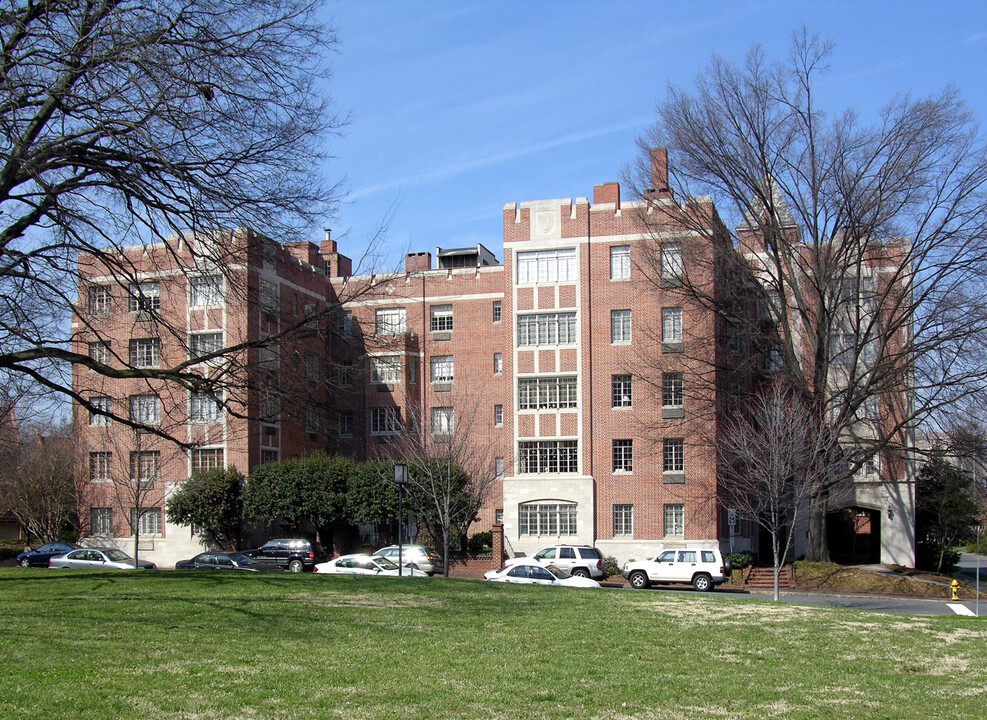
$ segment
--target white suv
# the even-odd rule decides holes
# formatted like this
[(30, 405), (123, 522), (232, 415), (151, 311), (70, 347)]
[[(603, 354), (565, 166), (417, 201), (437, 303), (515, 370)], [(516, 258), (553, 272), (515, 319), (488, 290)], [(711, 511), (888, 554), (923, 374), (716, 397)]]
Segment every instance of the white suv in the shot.
[(598, 549), (590, 546), (577, 546), (564, 545), (542, 548), (529, 558), (522, 556), (510, 559), (505, 564), (505, 568), (520, 562), (530, 562), (546, 567), (553, 567), (564, 571), (573, 576), (600, 579), (608, 577), (608, 573), (603, 569), (603, 556)]
[(653, 583), (661, 584), (674, 583), (691, 583), (697, 591), (705, 592), (729, 580), (731, 572), (731, 562), (724, 561), (718, 549), (684, 548), (686, 549), (667, 550), (650, 560), (626, 562), (622, 570), (622, 576), (628, 580), (631, 586), (636, 589), (646, 589)]

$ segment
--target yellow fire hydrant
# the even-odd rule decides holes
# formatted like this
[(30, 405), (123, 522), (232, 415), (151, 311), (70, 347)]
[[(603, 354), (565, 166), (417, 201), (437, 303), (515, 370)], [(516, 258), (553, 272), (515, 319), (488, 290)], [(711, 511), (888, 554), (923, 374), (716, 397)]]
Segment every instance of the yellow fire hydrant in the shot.
[(958, 595), (959, 583), (955, 578), (950, 584), (951, 592), (951, 600), (955, 601), (958, 600)]

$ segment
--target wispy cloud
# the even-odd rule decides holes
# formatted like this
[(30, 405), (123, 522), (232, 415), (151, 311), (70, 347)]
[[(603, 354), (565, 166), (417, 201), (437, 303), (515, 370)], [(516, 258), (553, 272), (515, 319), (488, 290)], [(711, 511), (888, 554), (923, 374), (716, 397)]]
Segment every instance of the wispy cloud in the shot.
[(426, 172), (394, 179), (387, 182), (358, 189), (348, 196), (349, 201), (398, 187), (407, 187), (445, 179), (481, 168), (495, 165), (519, 157), (615, 133), (637, 128), (644, 128), (650, 118), (638, 118), (605, 127), (567, 135), (522, 147), (512, 148), (502, 152), (474, 158), (432, 169)]
[(977, 43), (987, 39), (987, 33), (978, 33), (973, 35), (966, 38), (965, 41), (967, 43)]

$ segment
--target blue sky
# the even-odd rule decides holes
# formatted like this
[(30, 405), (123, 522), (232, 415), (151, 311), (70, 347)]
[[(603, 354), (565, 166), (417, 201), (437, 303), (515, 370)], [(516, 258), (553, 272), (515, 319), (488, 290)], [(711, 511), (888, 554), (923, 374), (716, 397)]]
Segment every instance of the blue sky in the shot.
[(343, 136), (332, 140), (327, 175), (344, 183), (346, 197), (331, 225), (344, 253), (358, 258), (376, 227), (391, 214), (384, 259), (374, 269), (397, 268), (405, 252), (485, 244), (501, 259), (502, 211), (504, 203), (549, 198), (591, 197), (594, 184), (617, 180), (636, 154), (635, 138), (647, 128), (669, 82), (688, 87), (714, 54), (740, 62), (751, 45), (759, 42), (773, 60), (786, 57), (792, 32), (803, 25), (836, 43), (830, 71), (818, 88), (829, 109), (855, 108), (866, 116), (897, 93), (927, 94), (954, 83), (982, 123), (987, 120), (987, 92), (983, 78), (987, 57), (987, 2), (874, 1), (658, 2), (436, 2), (329, 0), (326, 13), (338, 30), (340, 54), (332, 59), (331, 91), (337, 111), (352, 115)]

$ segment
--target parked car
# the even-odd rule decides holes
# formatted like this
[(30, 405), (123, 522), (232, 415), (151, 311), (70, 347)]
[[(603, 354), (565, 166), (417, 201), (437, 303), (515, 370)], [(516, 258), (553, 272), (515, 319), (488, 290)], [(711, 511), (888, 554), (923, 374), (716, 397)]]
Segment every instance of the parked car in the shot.
[(556, 568), (543, 566), (529, 562), (519, 562), (495, 571), (489, 571), (484, 574), (484, 579), (488, 581), (522, 584), (532, 584), (587, 588), (601, 588), (600, 584), (594, 580), (581, 575), (570, 575)]
[(52, 557), (65, 554), (82, 546), (76, 544), (60, 542), (44, 543), (35, 550), (21, 553), (17, 557), (17, 562), (22, 568), (35, 567), (48, 567), (49, 561)]
[(244, 551), (242, 554), (264, 565), (279, 567), (294, 572), (300, 572), (312, 569), (316, 563), (315, 553), (311, 541), (303, 539), (286, 539), (282, 538), (269, 541), (259, 548)]
[(725, 560), (718, 549), (686, 548), (664, 551), (650, 560), (626, 562), (622, 570), (622, 576), (627, 579), (633, 588), (644, 589), (653, 584), (691, 583), (697, 591), (710, 591), (730, 578), (732, 568), (729, 560)]
[(521, 556), (508, 560), (504, 565), (510, 565), (521, 562), (532, 563), (545, 567), (553, 567), (563, 571), (570, 575), (596, 579), (606, 579), (609, 575), (603, 565), (603, 555), (598, 549), (588, 546), (559, 545), (542, 548), (530, 557)]
[[(312, 571), (319, 574), (374, 575), (399, 576), (398, 566), (385, 557), (371, 556), (364, 554), (351, 554), (338, 557), (328, 562), (317, 564)], [(406, 577), (427, 577), (427, 573), (419, 569), (414, 568), (409, 565), (404, 567), (400, 575)]]
[(176, 563), (175, 569), (215, 570), (226, 570), (255, 572), (262, 571), (281, 571), (281, 568), (275, 565), (268, 565), (262, 564), (240, 553), (231, 552), (225, 553), (205, 552), (187, 560), (183, 560)]
[[(432, 548), (420, 545), (402, 545), (401, 550), (401, 559), (403, 564), (411, 563), (415, 567), (430, 575), (444, 573), (444, 564), (440, 555)], [(385, 557), (397, 565), (399, 557), (399, 545), (393, 545), (380, 549), (373, 554), (377, 557)]]
[[(111, 569), (130, 570), (135, 568), (135, 560), (121, 550), (114, 548), (81, 548), (70, 552), (64, 555), (52, 557), (49, 561), (49, 568), (74, 569)], [(154, 562), (140, 561), (136, 564), (139, 569), (156, 569)]]

